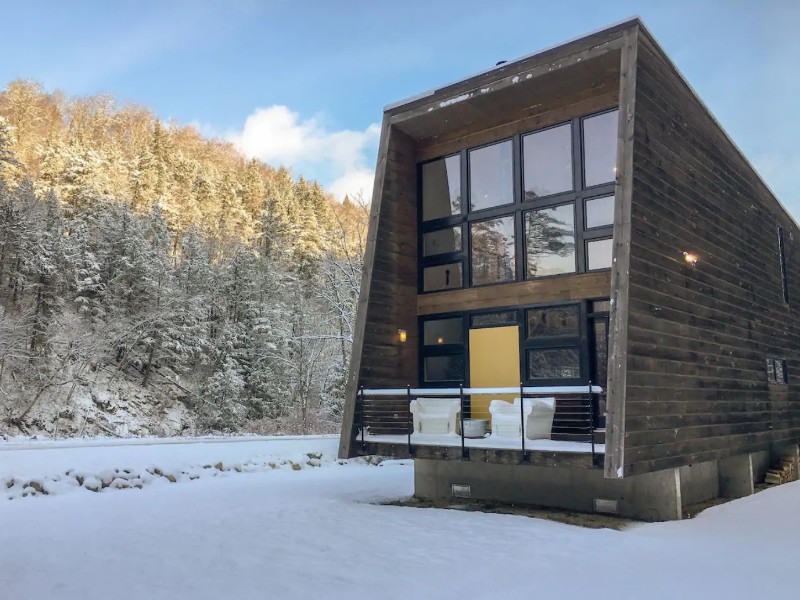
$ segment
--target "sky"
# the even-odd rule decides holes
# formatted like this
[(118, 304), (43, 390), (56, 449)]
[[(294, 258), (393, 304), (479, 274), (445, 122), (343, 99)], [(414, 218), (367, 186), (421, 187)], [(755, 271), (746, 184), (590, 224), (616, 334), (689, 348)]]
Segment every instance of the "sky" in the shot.
[(535, 0), (260, 0), (80, 0), (69, 2), (58, 0), (0, 0), (3, 28), (0, 37), (0, 88), (13, 79), (35, 79), (49, 91), (59, 90), (70, 96), (111, 94), (121, 101), (144, 105), (162, 118), (196, 126), (206, 135), (233, 141), (246, 155), (290, 167), (294, 174), (317, 180), (340, 198), (346, 193), (370, 196), (383, 106), (463, 78), (506, 60), (524, 56), (634, 16), (641, 18), (736, 143), (796, 219), (800, 220), (800, 187), (795, 184), (800, 172), (800, 120), (795, 109), (800, 105), (800, 0), (672, 0), (668, 1), (596, 0), (547, 1)]

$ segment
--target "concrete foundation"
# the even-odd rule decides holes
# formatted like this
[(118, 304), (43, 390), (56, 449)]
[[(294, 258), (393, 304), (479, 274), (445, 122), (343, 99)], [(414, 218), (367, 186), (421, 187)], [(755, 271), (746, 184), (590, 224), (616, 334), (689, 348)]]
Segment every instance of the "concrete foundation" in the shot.
[(525, 465), (509, 465), (456, 461), (417, 459), (415, 463), (415, 495), (421, 498), (450, 500), (453, 496), (453, 486), (468, 486), (470, 498), (476, 499), (528, 504), (586, 512), (608, 512), (632, 518), (657, 521), (678, 519), (682, 517), (680, 478), (678, 468), (622, 479), (605, 479), (601, 469), (584, 469), (572, 467), (540, 467)]
[(718, 497), (735, 498), (753, 494), (755, 483), (762, 481), (771, 459), (770, 452), (763, 451), (620, 479), (605, 479), (601, 469), (588, 469), (577, 467), (546, 467), (516, 464), (512, 465), (452, 460), (415, 459), (415, 495), (421, 498), (444, 500), (467, 497), (473, 499), (526, 504), (586, 512), (603, 512), (636, 519), (658, 521), (682, 519), (684, 507)]

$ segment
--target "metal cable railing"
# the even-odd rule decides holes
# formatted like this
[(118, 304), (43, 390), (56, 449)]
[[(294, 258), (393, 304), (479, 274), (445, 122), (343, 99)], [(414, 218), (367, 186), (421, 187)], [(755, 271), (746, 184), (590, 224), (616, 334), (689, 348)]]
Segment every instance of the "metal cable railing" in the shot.
[(520, 450), (525, 461), (532, 442), (539, 439), (589, 444), (593, 465), (598, 454), (596, 436), (604, 421), (605, 391), (600, 387), (589, 384), (584, 386), (512, 387), (478, 388), (460, 386), (455, 388), (359, 388), (357, 395), (358, 435), (364, 451), (369, 441), (398, 443), (401, 439), (407, 445), (409, 457), (414, 455), (414, 446), (421, 444), (448, 446), (461, 445), (462, 458), (469, 459), (469, 448), (478, 447)]

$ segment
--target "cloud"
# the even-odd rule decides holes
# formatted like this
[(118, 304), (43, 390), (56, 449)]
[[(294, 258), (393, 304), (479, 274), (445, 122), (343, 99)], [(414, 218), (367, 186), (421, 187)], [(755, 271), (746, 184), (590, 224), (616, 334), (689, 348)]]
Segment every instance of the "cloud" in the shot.
[(371, 198), (373, 173), (369, 165), (372, 161), (380, 133), (380, 126), (376, 124), (369, 125), (364, 131), (344, 130), (329, 131), (317, 118), (301, 119), (299, 114), (282, 105), (275, 105), (267, 108), (260, 108), (246, 118), (242, 131), (231, 133), (226, 137), (247, 156), (258, 158), (270, 164), (290, 167), (294, 172), (319, 181), (332, 193), (340, 199), (347, 195), (356, 195), (360, 193), (367, 199)]

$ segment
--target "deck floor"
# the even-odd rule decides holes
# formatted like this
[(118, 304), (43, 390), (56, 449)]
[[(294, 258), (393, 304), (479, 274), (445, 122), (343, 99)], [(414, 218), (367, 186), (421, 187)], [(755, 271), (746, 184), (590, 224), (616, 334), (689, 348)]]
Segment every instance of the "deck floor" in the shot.
[[(525, 439), (525, 451), (531, 451), (577, 453), (592, 454), (592, 445), (587, 442), (561, 441), (545, 439), (530, 440)], [(517, 437), (499, 437), (488, 435), (483, 438), (464, 438), (465, 446), (471, 448), (514, 450), (521, 450), (521, 439)], [(416, 433), (411, 436), (411, 445), (444, 446), (461, 447), (461, 437), (456, 434), (422, 434)], [(409, 438), (405, 435), (379, 435), (369, 434), (364, 437), (366, 443), (407, 444)], [(594, 450), (596, 454), (604, 454), (605, 450), (604, 444), (594, 444)]]

